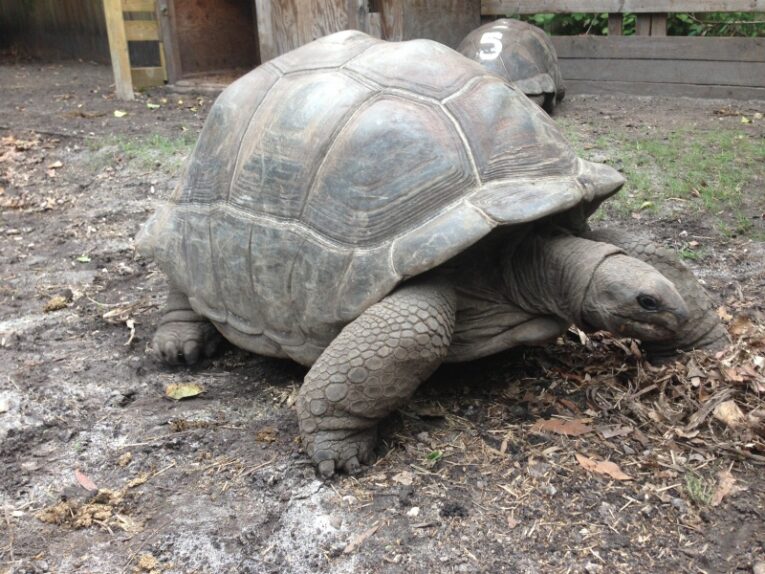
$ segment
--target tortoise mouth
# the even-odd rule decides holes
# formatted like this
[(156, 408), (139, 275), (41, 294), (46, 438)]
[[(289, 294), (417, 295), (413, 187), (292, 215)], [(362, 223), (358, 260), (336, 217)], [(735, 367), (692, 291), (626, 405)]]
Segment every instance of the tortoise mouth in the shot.
[(662, 341), (671, 339), (677, 336), (678, 329), (670, 325), (636, 320), (635, 318), (617, 314), (613, 314), (620, 319), (620, 324), (616, 333), (623, 336), (635, 337), (643, 341)]

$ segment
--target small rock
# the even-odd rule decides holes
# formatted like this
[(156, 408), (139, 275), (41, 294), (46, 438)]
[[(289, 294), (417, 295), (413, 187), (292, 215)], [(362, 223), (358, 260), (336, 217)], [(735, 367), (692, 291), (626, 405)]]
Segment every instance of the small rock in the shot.
[(586, 572), (589, 574), (598, 574), (603, 571), (603, 566), (600, 564), (591, 562), (587, 562), (584, 567)]
[(414, 506), (407, 511), (407, 516), (412, 517), (416, 517), (418, 516), (420, 512), (420, 508), (416, 506)]
[(753, 567), (753, 574), (765, 574), (765, 561), (762, 561), (755, 563)]
[(551, 466), (547, 463), (537, 462), (538, 463), (528, 464), (527, 471), (529, 475), (534, 478), (541, 478), (550, 470)]
[(339, 515), (332, 515), (329, 520), (330, 525), (334, 528), (336, 529), (340, 529), (342, 525), (343, 521), (342, 517)]
[(429, 443), (430, 439), (429, 433), (425, 431), (421, 432), (416, 435), (417, 440), (423, 443)]
[(7, 412), (10, 408), (10, 402), (8, 398), (4, 397), (0, 397), (0, 414), (3, 413)]

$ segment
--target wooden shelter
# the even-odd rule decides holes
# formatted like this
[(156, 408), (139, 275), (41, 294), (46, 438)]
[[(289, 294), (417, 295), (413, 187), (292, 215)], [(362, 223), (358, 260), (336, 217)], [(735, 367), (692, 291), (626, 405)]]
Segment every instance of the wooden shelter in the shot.
[(152, 71), (154, 82), (164, 77), (173, 84), (194, 77), (230, 77), (235, 76), (285, 52), (325, 35), (346, 29), (358, 29), (379, 37), (391, 40), (429, 38), (455, 47), (468, 32), (480, 24), (480, 0), (309, 0), (199, 0), (192, 2), (177, 0), (103, 0), (109, 33), (111, 54), (119, 95), (129, 98), (134, 86), (150, 85), (145, 67), (137, 68), (130, 63), (129, 46), (130, 41), (153, 41), (161, 43), (162, 74)]

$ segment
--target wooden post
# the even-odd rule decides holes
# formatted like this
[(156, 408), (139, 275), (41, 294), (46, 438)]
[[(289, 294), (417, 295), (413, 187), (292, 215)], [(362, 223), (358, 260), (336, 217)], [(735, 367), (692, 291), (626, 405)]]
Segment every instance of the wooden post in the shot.
[(608, 13), (608, 36), (619, 36), (623, 35), (623, 14), (619, 13)]
[(272, 17), (271, 8), (272, 0), (255, 0), (256, 15), (258, 30), (258, 36), (261, 64), (279, 55), (275, 42)]
[(160, 25), (160, 30), (164, 55), (168, 83), (174, 83), (182, 77), (182, 69), (179, 54), (178, 39), (176, 34), (174, 0), (157, 0), (157, 15)]
[(667, 13), (646, 13), (644, 14), (638, 14), (637, 17), (636, 34), (642, 36), (666, 36), (667, 30)]
[(667, 13), (652, 13), (651, 28), (651, 36), (667, 36), (667, 20), (668, 16)]
[(125, 29), (122, 8), (122, 0), (104, 0), (104, 7), (112, 66), (115, 80), (115, 90), (118, 97), (125, 100), (133, 100), (134, 96), (127, 40)]
[(636, 35), (641, 36), (649, 36), (651, 32), (651, 16), (650, 12), (645, 14), (637, 14), (636, 19)]

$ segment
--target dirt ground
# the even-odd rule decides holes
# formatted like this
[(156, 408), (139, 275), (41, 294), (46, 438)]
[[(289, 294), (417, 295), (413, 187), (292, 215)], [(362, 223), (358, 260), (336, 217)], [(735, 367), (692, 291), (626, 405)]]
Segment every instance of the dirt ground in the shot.
[[(146, 352), (166, 287), (154, 265), (134, 259), (133, 238), (158, 197), (168, 193), (177, 181), (179, 168), (211, 105), (210, 96), (157, 90), (129, 103), (114, 100), (109, 68), (83, 63), (55, 65), (5, 63), (0, 68), (0, 573), (317, 573), (511, 572), (516, 573), (765, 573), (765, 407), (765, 302), (765, 244), (749, 235), (721, 234), (703, 212), (670, 210), (632, 214), (618, 223), (673, 247), (702, 243), (705, 256), (688, 261), (716, 298), (735, 345), (717, 355), (686, 355), (662, 365), (649, 364), (633, 342), (574, 332), (546, 349), (518, 349), (479, 362), (440, 369), (407, 406), (384, 423), (378, 461), (359, 476), (320, 481), (300, 446), (293, 402), (305, 370), (291, 363), (256, 357), (232, 348), (195, 369), (164, 367)], [(765, 133), (762, 117), (765, 102), (578, 96), (565, 99), (557, 114), (593, 158), (619, 163), (614, 151), (596, 146), (599, 136), (610, 133), (668, 134), (679, 126), (699, 131), (740, 130), (761, 143)], [(765, 157), (744, 192), (755, 232), (764, 228)], [(164, 396), (171, 383), (200, 383), (202, 395), (176, 402)]]

